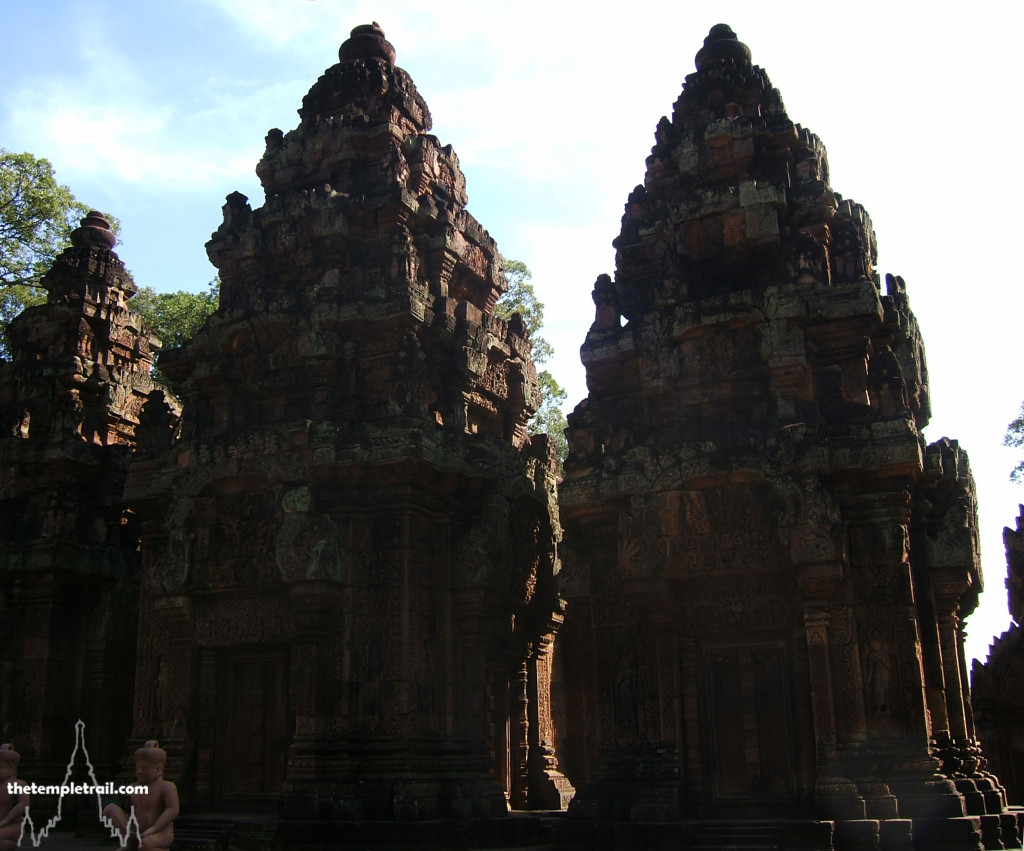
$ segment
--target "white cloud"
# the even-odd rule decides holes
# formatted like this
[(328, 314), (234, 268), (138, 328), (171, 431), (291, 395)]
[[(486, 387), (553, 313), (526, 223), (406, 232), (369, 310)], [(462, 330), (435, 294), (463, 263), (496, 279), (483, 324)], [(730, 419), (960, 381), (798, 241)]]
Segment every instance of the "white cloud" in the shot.
[(260, 85), (235, 78), (227, 80), (217, 68), (194, 68), (183, 62), (179, 80), (167, 80), (145, 75), (138, 65), (142, 57), (128, 58), (95, 27), (87, 27), (80, 33), (78, 55), (57, 73), (24, 77), (3, 94), (7, 142), (58, 162), (62, 181), (73, 182), (78, 175), (145, 185), (155, 191), (184, 193), (232, 178), (247, 180), (261, 153), (266, 116), (273, 113), (274, 101), (289, 93), (287, 84)]
[(253, 145), (240, 151), (237, 143), (220, 145), (182, 138), (177, 124), (180, 117), (172, 105), (145, 102), (91, 103), (68, 93), (59, 83), (47, 83), (37, 88), (30, 88), (8, 94), (9, 126), (27, 149), (42, 152), (62, 166), (62, 176), (69, 172), (92, 176), (106, 175), (133, 183), (146, 183), (159, 190), (189, 191), (228, 176), (250, 172), (254, 162)]
[(339, 45), (352, 27), (373, 20), (373, 15), (381, 13), (380, 2), (346, 2), (342, 8), (328, 0), (213, 0), (213, 4), (243, 31), (277, 47), (295, 50), (307, 49), (311, 42), (315, 44), (324, 39), (336, 39)]

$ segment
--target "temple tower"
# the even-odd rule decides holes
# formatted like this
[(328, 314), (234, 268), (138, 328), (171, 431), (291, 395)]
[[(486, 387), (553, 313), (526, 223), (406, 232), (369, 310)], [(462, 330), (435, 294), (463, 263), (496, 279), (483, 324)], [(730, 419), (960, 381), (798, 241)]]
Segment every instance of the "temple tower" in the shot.
[(902, 279), (888, 275), (883, 292), (875, 268), (875, 236), (865, 208), (833, 192), (822, 141), (787, 117), (779, 92), (727, 26), (713, 27), (669, 119), (660, 120), (645, 180), (628, 198), (618, 239), (615, 277), (599, 276), (594, 288), (595, 320), (581, 349), (590, 393), (569, 418), (569, 454), (559, 494), (564, 533), (562, 586), (569, 608), (562, 646), (567, 694), (577, 696), (563, 724), (564, 768), (580, 790), (570, 814), (658, 822), (683, 818), (837, 818), (866, 842), (901, 843), (922, 840), (936, 818), (948, 847), (976, 847), (981, 822), (964, 814), (992, 814), (986, 829), (999, 831), (1000, 793), (980, 770), (966, 695), (961, 619), (974, 608), (980, 587), (973, 483), (964, 451), (947, 439), (926, 447), (921, 432), (930, 415), (923, 343)]
[(1020, 627), (1024, 620), (1024, 506), (1020, 506), (1015, 528), (1004, 527), (1003, 533), (1007, 570), (1005, 582), (1008, 608), (1012, 621), (1008, 628), (991, 644), (985, 664), (975, 660), (971, 674), (973, 709), (984, 754), (990, 767), (1004, 784), (1009, 803), (1019, 807), (1024, 806), (1024, 630)]
[[(138, 586), (137, 539), (130, 519), (122, 516), (122, 496), (145, 400), (164, 400), (163, 390), (149, 375), (159, 341), (129, 304), (138, 288), (113, 249), (117, 239), (103, 216), (94, 210), (85, 218), (40, 284), (48, 291), (47, 303), (26, 310), (8, 326), (13, 360), (0, 364), (0, 722), (4, 723), (2, 740), (16, 742), (34, 777), (60, 779), (75, 741), (75, 721), (84, 719), (95, 764), (114, 776), (131, 724)], [(177, 412), (166, 402), (171, 429)]]
[(512, 806), (558, 806), (572, 790), (554, 767), (546, 697), (551, 640), (562, 617), (554, 582), (556, 517), (553, 450), (545, 437), (530, 437), (524, 427), (540, 401), (527, 332), (517, 316), (507, 323), (492, 311), (506, 284), (496, 243), (467, 211), (465, 181), (455, 153), (430, 134), (430, 111), (378, 26), (359, 26), (304, 99), (295, 131), (270, 130), (258, 170), (267, 198), (256, 210), (237, 192), (226, 199), (223, 223), (206, 247), (222, 281), (220, 307), (190, 344), (160, 363), (181, 393), (185, 408), (181, 438), (168, 447), (141, 446), (129, 492), (145, 538), (135, 733), (159, 736), (194, 807), (278, 806), (285, 819), (379, 820), (500, 815)]

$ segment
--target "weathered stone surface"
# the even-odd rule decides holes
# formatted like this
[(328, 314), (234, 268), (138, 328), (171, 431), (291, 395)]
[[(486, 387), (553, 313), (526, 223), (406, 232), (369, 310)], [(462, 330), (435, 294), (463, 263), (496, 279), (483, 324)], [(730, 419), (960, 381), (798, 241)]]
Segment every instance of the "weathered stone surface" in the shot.
[[(653, 821), (721, 815), (827, 817), (855, 820), (964, 817), (968, 797), (986, 813), (1001, 809), (979, 790), (992, 782), (981, 770), (967, 702), (961, 619), (975, 607), (980, 586), (973, 482), (964, 452), (949, 439), (927, 446), (920, 433), (930, 414), (923, 343), (901, 278), (887, 275), (884, 293), (874, 269), (875, 237), (865, 209), (832, 191), (823, 143), (787, 117), (779, 93), (726, 26), (713, 28), (669, 120), (660, 121), (645, 180), (629, 197), (616, 242), (616, 275), (599, 277), (594, 287), (595, 319), (582, 349), (590, 393), (569, 418), (569, 454), (559, 494), (564, 530), (562, 592), (568, 599), (568, 622), (559, 642), (568, 693), (588, 697), (560, 719), (566, 771), (580, 790), (569, 811), (577, 817)], [(956, 847), (974, 847), (965, 828)]]
[(138, 588), (137, 535), (121, 501), (142, 409), (147, 400), (164, 400), (166, 437), (172, 438), (180, 406), (149, 375), (158, 340), (129, 304), (138, 288), (113, 249), (116, 239), (103, 215), (92, 211), (72, 234), (72, 243), (41, 281), (48, 292), (47, 303), (26, 310), (9, 325), (13, 359), (0, 364), (0, 715), (4, 740), (13, 739), (32, 760), (33, 772), (52, 770), (55, 778), (67, 761), (67, 742), (79, 717), (89, 723), (96, 764), (116, 768), (131, 721)]
[(1006, 796), (1011, 805), (1024, 806), (1024, 633), (1020, 626), (1024, 616), (1024, 506), (1021, 506), (1015, 529), (1004, 528), (1003, 536), (1006, 554), (1008, 607), (1013, 623), (992, 644), (985, 664), (974, 662), (971, 674), (973, 709), (984, 754), (993, 773), (997, 775), (1005, 786)]
[[(980, 752), (969, 702), (961, 625), (981, 591), (973, 478), (956, 441), (923, 442), (930, 407), (923, 344), (902, 278), (875, 274), (875, 237), (865, 209), (832, 191), (824, 145), (786, 116), (780, 95), (727, 26), (713, 28), (672, 114), (658, 125), (645, 183), (630, 195), (617, 242), (617, 274), (594, 283), (595, 319), (581, 352), (591, 392), (571, 416), (560, 529), (552, 445), (524, 429), (540, 398), (524, 323), (492, 312), (506, 284), (495, 242), (466, 210), (466, 184), (454, 152), (431, 135), (429, 110), (377, 25), (359, 26), (303, 101), (296, 130), (271, 130), (257, 170), (267, 197), (257, 209), (235, 192), (207, 249), (222, 277), (221, 305), (191, 344), (161, 359), (185, 406), (149, 378), (156, 337), (127, 306), (134, 289), (102, 216), (90, 214), (45, 281), (51, 297), (11, 325), (16, 360), (0, 366), (0, 720), (40, 777), (60, 778), (75, 717), (90, 722), (90, 750), (113, 774), (126, 737), (159, 737), (186, 807), (179, 842), (217, 834), (221, 843), (333, 848), (343, 820), (349, 845), (535, 844), (553, 837), (558, 848), (1018, 848), (1018, 823)], [(1014, 626), (975, 676), (979, 723), (1019, 730), (1020, 631)], [(492, 823), (507, 807), (564, 808), (574, 791), (559, 765), (581, 789), (566, 820)], [(1007, 530), (1011, 612), (1021, 619), (1024, 537)], [(239, 808), (259, 808), (259, 818), (220, 818)]]
[(160, 363), (180, 389), (185, 408), (181, 438), (169, 447), (141, 446), (127, 496), (142, 526), (144, 567), (135, 712), (136, 734), (159, 734), (193, 805), (277, 804), (289, 819), (416, 819), (504, 814), (507, 806), (556, 806), (571, 789), (554, 765), (547, 694), (551, 640), (562, 616), (555, 586), (557, 517), (552, 446), (524, 429), (540, 398), (524, 326), (497, 318), (492, 308), (506, 285), (496, 243), (465, 209), (465, 181), (454, 152), (431, 135), (427, 107), (376, 25), (359, 28), (302, 103), (300, 126), (287, 134), (272, 129), (258, 169), (267, 200), (255, 210), (237, 193), (228, 197), (221, 226), (206, 246), (222, 280), (220, 307), (190, 344)]

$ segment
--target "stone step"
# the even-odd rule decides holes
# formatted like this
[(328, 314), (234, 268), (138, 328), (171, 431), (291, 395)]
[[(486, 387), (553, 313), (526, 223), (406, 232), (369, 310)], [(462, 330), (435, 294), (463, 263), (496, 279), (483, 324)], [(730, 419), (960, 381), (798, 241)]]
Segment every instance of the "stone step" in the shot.
[(713, 836), (702, 836), (694, 839), (693, 851), (779, 851), (781, 847), (779, 838), (771, 835), (739, 834), (730, 835), (723, 832), (719, 835)]
[(699, 826), (695, 832), (693, 850), (698, 851), (776, 851), (781, 848), (781, 829), (776, 825), (731, 823), (727, 824), (706, 823)]
[(771, 826), (735, 824), (731, 825), (716, 825), (700, 826), (697, 831), (697, 835), (710, 837), (723, 836), (770, 837), (776, 840), (782, 833), (777, 827)]
[(225, 851), (228, 846), (228, 839), (234, 825), (231, 820), (188, 818), (178, 818), (175, 824), (175, 840), (174, 845), (175, 851)]
[(250, 818), (243, 816), (232, 818), (194, 816), (178, 819), (175, 824), (175, 851), (224, 851), (230, 847), (234, 851), (261, 851), (272, 846), (276, 829), (276, 818)]
[(711, 844), (701, 842), (692, 846), (692, 851), (780, 851), (780, 846), (776, 844), (765, 845), (761, 844), (738, 844), (725, 841)]
[(174, 845), (175, 851), (224, 851), (228, 848), (226, 838), (204, 838), (195, 836), (178, 838), (176, 835)]

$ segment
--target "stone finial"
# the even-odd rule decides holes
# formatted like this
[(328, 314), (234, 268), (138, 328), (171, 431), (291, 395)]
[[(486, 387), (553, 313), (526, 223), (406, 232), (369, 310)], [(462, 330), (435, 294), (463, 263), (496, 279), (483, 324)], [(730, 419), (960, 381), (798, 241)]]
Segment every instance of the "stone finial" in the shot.
[(14, 749), (12, 744), (5, 743), (0, 746), (0, 763), (5, 763), (16, 769), (20, 763), (20, 755)]
[(158, 765), (163, 765), (166, 763), (167, 755), (165, 750), (160, 747), (158, 740), (147, 740), (143, 747), (138, 748), (134, 753), (134, 759), (143, 761)]
[(368, 59), (381, 59), (392, 65), (395, 63), (396, 53), (392, 44), (386, 40), (384, 32), (376, 21), (371, 24), (357, 26), (351, 32), (350, 38), (343, 43), (339, 50), (339, 58), (341, 62)]
[(734, 31), (726, 24), (716, 24), (709, 32), (700, 51), (696, 54), (695, 62), (698, 72), (711, 61), (726, 59), (736, 59), (751, 63), (751, 53), (748, 47), (739, 41)]
[(112, 249), (116, 243), (116, 237), (110, 228), (110, 224), (101, 212), (91, 210), (81, 221), (80, 226), (73, 231), (71, 235), (72, 244), (77, 247), (93, 245)]

